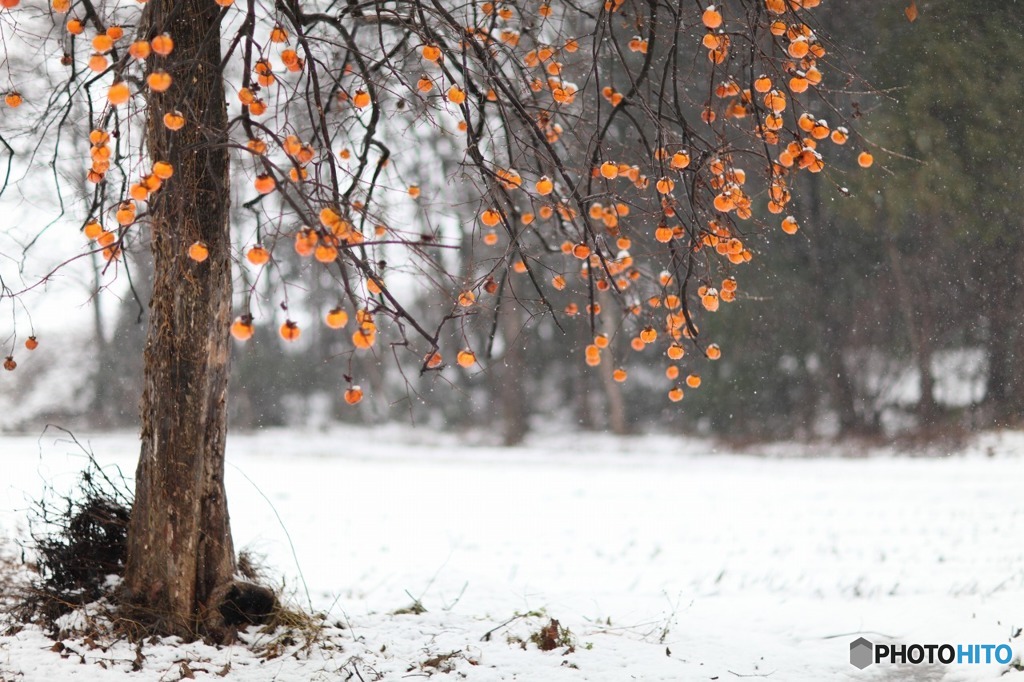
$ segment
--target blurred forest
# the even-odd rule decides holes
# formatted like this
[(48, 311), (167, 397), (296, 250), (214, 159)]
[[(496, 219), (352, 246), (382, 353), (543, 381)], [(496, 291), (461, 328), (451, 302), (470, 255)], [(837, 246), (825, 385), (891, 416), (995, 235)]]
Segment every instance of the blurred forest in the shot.
[[(651, 349), (634, 353), (616, 331), (614, 315), (602, 315), (594, 331), (580, 318), (572, 323), (509, 306), (457, 331), (478, 348), (491, 348), (491, 359), (471, 372), (455, 367), (423, 377), (403, 374), (382, 343), (374, 355), (357, 357), (368, 398), (355, 409), (341, 400), (349, 361), (336, 362), (335, 330), (311, 323), (300, 347), (282, 342), (272, 325), (259, 327), (250, 343), (234, 346), (231, 420), (235, 429), (339, 420), (400, 421), (455, 428), (486, 426), (512, 445), (532, 429), (577, 427), (618, 432), (681, 431), (750, 440), (907, 434), (938, 435), (1020, 422), (1024, 404), (1024, 258), (1022, 238), (1024, 150), (1024, 5), (1004, 0), (963, 3), (948, 0), (918, 3), (920, 17), (911, 24), (904, 15), (905, 3), (825, 2), (818, 14), (822, 34), (849, 48), (830, 68), (857, 75), (872, 88), (841, 95), (876, 159), (869, 172), (840, 163), (819, 174), (801, 174), (793, 189), (800, 230), (794, 237), (773, 231), (762, 239), (781, 240), (740, 273), (737, 301), (714, 316), (707, 326), (724, 350), (723, 360), (704, 368), (701, 386), (676, 405), (665, 400), (665, 359)], [(89, 372), (79, 416), (98, 428), (136, 425), (145, 323), (145, 258), (137, 258), (133, 280), (138, 298), (126, 296), (114, 319), (106, 319), (97, 304)], [(420, 140), (407, 163), (424, 192), (459, 206), (458, 163), (431, 151), (447, 142)], [(607, 333), (629, 381), (616, 383), (610, 363), (583, 369), (583, 350), (597, 332)], [(301, 304), (313, 316), (334, 306), (328, 286), (312, 281)], [(478, 235), (463, 238), (464, 255), (483, 248)], [(448, 360), (466, 343), (453, 335), (443, 353)], [(420, 296), (420, 307), (445, 305)], [(466, 205), (466, 218), (472, 222), (476, 207)], [(408, 218), (430, 223), (426, 214)], [(827, 79), (841, 89), (843, 78)]]

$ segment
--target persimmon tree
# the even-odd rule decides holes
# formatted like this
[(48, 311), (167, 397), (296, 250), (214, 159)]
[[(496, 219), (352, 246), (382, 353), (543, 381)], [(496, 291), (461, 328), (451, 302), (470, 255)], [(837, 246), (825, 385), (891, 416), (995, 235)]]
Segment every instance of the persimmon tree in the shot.
[[(739, 297), (741, 272), (765, 244), (763, 233), (795, 234), (800, 226), (787, 213), (794, 173), (830, 173), (829, 157), (873, 161), (836, 107), (830, 120), (810, 116), (801, 101), (833, 102), (823, 78), (832, 69), (840, 86), (849, 79), (827, 63), (826, 39), (814, 30), (814, 0), (729, 0), (715, 4), (622, 0), (590, 2), (419, 0), (353, 1), (157, 0), (96, 4), (89, 0), (53, 0), (49, 8), (5, 0), (2, 19), (10, 87), (4, 124), (11, 165), (22, 170), (4, 191), (49, 178), (58, 197), (67, 179), (52, 170), (72, 154), (92, 193), (61, 215), (81, 228), (79, 254), (58, 266), (67, 269), (92, 252), (103, 255), (105, 278), (130, 274), (129, 245), (148, 244), (154, 260), (142, 403), (142, 441), (122, 598), (164, 633), (224, 636), (219, 604), (236, 577), (223, 477), (230, 337), (244, 343), (258, 324), (274, 324), (285, 341), (298, 341), (315, 316), (302, 308), (302, 276), (330, 282), (337, 297), (320, 322), (346, 338), (346, 383), (337, 390), (353, 406), (363, 400), (355, 358), (372, 353), (420, 373), (474, 371), (486, 364), (506, 305), (589, 328), (593, 341), (580, 351), (579, 366), (607, 365), (611, 382), (628, 382), (609, 341), (650, 355), (666, 376), (665, 399), (675, 403), (700, 385), (700, 365), (720, 358), (724, 350), (699, 332), (703, 318)], [(61, 62), (44, 87), (12, 46), (29, 42)], [(17, 299), (52, 278), (5, 280), (2, 298)], [(440, 155), (454, 171), (437, 179), (416, 166)], [(407, 305), (424, 288), (446, 304), (418, 310)], [(278, 293), (269, 307), (254, 292), (265, 281)], [(24, 319), (15, 313), (8, 344), (15, 349)], [(301, 270), (283, 266), (292, 249), (304, 259)], [(61, 151), (76, 132), (89, 149)], [(48, 144), (56, 151), (48, 165), (34, 151)], [(462, 338), (455, 352), (442, 353), (442, 340)], [(24, 263), (28, 250), (7, 256)]]

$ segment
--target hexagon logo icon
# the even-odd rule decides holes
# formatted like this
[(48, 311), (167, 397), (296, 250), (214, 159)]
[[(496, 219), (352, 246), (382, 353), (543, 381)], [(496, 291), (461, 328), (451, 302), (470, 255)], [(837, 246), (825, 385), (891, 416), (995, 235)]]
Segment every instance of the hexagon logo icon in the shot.
[(873, 663), (873, 644), (867, 639), (861, 637), (850, 643), (850, 663), (857, 668), (862, 670)]

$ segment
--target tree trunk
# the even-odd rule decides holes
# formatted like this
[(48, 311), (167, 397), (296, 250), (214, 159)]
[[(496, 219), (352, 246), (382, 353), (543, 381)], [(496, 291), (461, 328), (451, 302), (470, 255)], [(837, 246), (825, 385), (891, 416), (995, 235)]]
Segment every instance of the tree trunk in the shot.
[(607, 420), (607, 428), (616, 435), (626, 435), (628, 431), (625, 402), (622, 390), (622, 385), (614, 380), (614, 361), (615, 357), (614, 330), (611, 318), (612, 311), (617, 308), (617, 303), (608, 291), (598, 291), (597, 298), (603, 313), (598, 317), (596, 322), (600, 333), (606, 334), (610, 341), (602, 362), (598, 367), (606, 400)]
[(917, 410), (922, 426), (929, 426), (937, 422), (941, 416), (939, 406), (935, 398), (935, 380), (932, 374), (932, 360), (934, 353), (934, 340), (935, 328), (930, 303), (927, 299), (920, 315), (920, 325), (918, 329), (915, 355), (919, 374), (919, 387), (921, 396)]
[(503, 441), (506, 446), (513, 446), (521, 444), (527, 431), (527, 414), (525, 388), (524, 384), (528, 379), (523, 348), (523, 324), (518, 301), (510, 300), (503, 303), (499, 312), (501, 333), (505, 344), (505, 350), (500, 373), (500, 384), (496, 388), (501, 405), (503, 417)]
[[(596, 423), (592, 406), (590, 393), (592, 373), (583, 371), (570, 371), (571, 394), (569, 398), (574, 400), (574, 410), (577, 424), (580, 429), (587, 431), (592, 430), (596, 427)], [(592, 341), (589, 326), (580, 320), (573, 324), (574, 329), (569, 332), (576, 335), (576, 342), (573, 353), (567, 361), (569, 363), (578, 362), (579, 355), (584, 347)]]
[[(223, 483), (232, 278), (230, 260), (228, 154), (224, 141), (227, 120), (220, 62), (219, 7), (208, 0), (149, 0), (142, 19), (152, 36), (167, 31), (175, 41), (174, 53), (163, 60), (163, 67), (174, 76), (174, 86), (164, 94), (149, 94), (147, 141), (152, 159), (172, 162), (175, 173), (151, 199), (149, 213), (154, 263), (154, 279), (144, 360), (144, 388), (141, 404), (142, 444), (129, 532), (125, 587), (129, 604), (160, 631), (187, 637), (203, 635), (216, 637), (218, 591), (231, 583), (236, 568)], [(174, 133), (163, 126), (163, 114), (177, 109), (185, 115), (186, 126)], [(188, 247), (197, 240), (207, 243), (209, 258), (199, 264), (188, 257)]]
[(836, 251), (836, 243), (825, 231), (833, 226), (826, 222), (818, 182), (814, 177), (806, 177), (807, 200), (805, 204), (807, 220), (813, 231), (808, 243), (810, 250), (810, 271), (814, 294), (815, 324), (823, 370), (824, 384), (839, 422), (839, 436), (871, 430), (856, 412), (857, 390), (843, 357), (846, 350), (849, 332), (847, 303), (831, 295), (831, 278), (836, 261), (841, 257)]
[[(903, 258), (893, 239), (886, 239), (886, 254), (894, 280), (902, 318), (907, 330), (913, 361), (919, 373), (918, 385), (920, 394), (917, 410), (920, 427), (926, 428), (934, 423), (938, 416), (938, 406), (934, 397), (934, 378), (931, 372), (934, 327), (932, 322), (931, 305), (931, 297), (929, 291), (915, 291), (904, 270)], [(934, 271), (919, 265), (921, 271), (932, 272)]]
[[(1022, 381), (1018, 357), (1015, 353), (1017, 342), (1019, 320), (1012, 314), (1013, 308), (1010, 304), (995, 304), (990, 307), (989, 316), (989, 338), (986, 348), (988, 356), (988, 371), (985, 400), (997, 426), (1008, 426), (1016, 423), (1024, 411), (1022, 407), (1021, 388)], [(1012, 285), (1007, 288), (1007, 292), (1016, 288)], [(1012, 300), (1008, 292), (1007, 298)]]
[(1020, 265), (1020, 245), (1016, 238), (1002, 238), (990, 247), (996, 255), (983, 280), (985, 309), (988, 325), (988, 340), (986, 346), (988, 358), (988, 373), (984, 400), (996, 425), (1006, 426), (1018, 423), (1024, 411), (1024, 376), (1017, 353), (1024, 330), (1024, 324), (1021, 320), (1020, 296), (1022, 292)]
[(93, 369), (92, 383), (93, 397), (90, 407), (89, 423), (99, 429), (110, 428), (110, 389), (112, 382), (107, 374), (108, 362), (110, 355), (105, 332), (101, 299), (99, 295), (102, 285), (100, 261), (96, 253), (91, 253), (90, 257), (93, 275), (93, 295), (91, 299), (94, 343), (95, 351), (93, 355), (96, 363)]

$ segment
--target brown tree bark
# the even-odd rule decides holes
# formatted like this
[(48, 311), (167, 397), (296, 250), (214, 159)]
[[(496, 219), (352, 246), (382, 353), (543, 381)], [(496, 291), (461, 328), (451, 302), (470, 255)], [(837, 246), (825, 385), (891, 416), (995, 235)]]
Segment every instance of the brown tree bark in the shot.
[[(598, 367), (601, 379), (602, 387), (606, 399), (607, 423), (607, 428), (616, 435), (626, 435), (628, 430), (625, 401), (623, 395), (621, 384), (614, 380), (614, 366), (615, 352), (614, 341), (610, 341), (610, 347), (605, 351), (603, 361)], [(612, 311), (617, 309), (617, 303), (608, 291), (598, 291), (597, 298), (603, 312), (597, 319), (598, 331), (607, 335), (610, 340), (614, 338), (614, 329), (611, 320)]]
[[(591, 372), (577, 371), (570, 373), (571, 391), (570, 398), (574, 400), (574, 411), (577, 425), (580, 429), (589, 431), (597, 428), (594, 410), (591, 404), (590, 390), (592, 385), (592, 377)], [(576, 336), (576, 347), (581, 352), (586, 345), (592, 342), (592, 337), (588, 324), (575, 324), (572, 331)], [(577, 361), (578, 355), (574, 355), (570, 362)]]
[[(163, 632), (185, 636), (210, 635), (218, 620), (216, 594), (233, 580), (235, 563), (223, 480), (232, 280), (228, 212), (228, 151), (224, 143), (227, 118), (220, 62), (219, 7), (208, 0), (150, 0), (142, 17), (152, 36), (167, 31), (175, 41), (174, 51), (161, 65), (174, 76), (174, 85), (166, 93), (149, 95), (147, 142), (152, 159), (172, 162), (175, 173), (149, 203), (154, 279), (144, 360), (144, 390), (141, 403), (142, 441), (128, 541), (128, 554), (124, 586), (135, 617), (143, 617)], [(163, 125), (163, 114), (178, 109), (188, 123), (175, 133)], [(209, 258), (200, 264), (188, 258), (188, 247), (197, 240), (207, 243)]]
[[(89, 422), (99, 429), (109, 428), (108, 413), (110, 406), (109, 396), (111, 384), (104, 375), (106, 370), (106, 362), (110, 354), (105, 332), (101, 300), (98, 295), (94, 295), (91, 300), (93, 331), (94, 356), (96, 363), (93, 372), (93, 397), (90, 407)], [(92, 263), (93, 277), (93, 290), (98, 292), (102, 286), (100, 262), (97, 254), (93, 253), (90, 257)]]
[(984, 400), (996, 425), (1005, 426), (1018, 424), (1024, 412), (1024, 373), (1018, 358), (1024, 332), (1024, 324), (1021, 317), (1021, 292), (1020, 244), (1015, 238), (997, 240), (992, 248), (995, 258), (983, 282), (985, 291), (984, 299), (986, 315), (988, 319), (988, 340), (986, 347), (988, 358), (988, 373)]
[(501, 306), (499, 323), (505, 347), (501, 370), (499, 374), (500, 384), (496, 387), (501, 406), (503, 421), (503, 442), (507, 447), (521, 444), (528, 430), (525, 387), (524, 382), (528, 381), (522, 335), (524, 324), (521, 313), (521, 307), (517, 301), (508, 301)]
[[(919, 373), (918, 385), (920, 396), (916, 411), (922, 427), (928, 427), (937, 420), (939, 411), (934, 395), (935, 382), (931, 372), (934, 327), (933, 323), (931, 294), (926, 287), (921, 290), (909, 281), (904, 270), (903, 257), (893, 239), (885, 239), (887, 258), (894, 280), (901, 313), (908, 334), (914, 363)], [(918, 264), (921, 271), (933, 272), (932, 268), (926, 268)]]
[(810, 272), (814, 295), (815, 325), (823, 370), (822, 379), (839, 422), (839, 436), (871, 432), (876, 425), (867, 423), (857, 413), (857, 388), (843, 357), (847, 349), (849, 326), (846, 322), (849, 311), (842, 302), (831, 296), (831, 275), (833, 266), (840, 256), (836, 251), (835, 241), (828, 238), (826, 230), (832, 228), (832, 222), (826, 218), (821, 199), (820, 185), (814, 177), (806, 177), (805, 182), (807, 200), (805, 204), (807, 221), (816, 231), (809, 240), (810, 256)]

